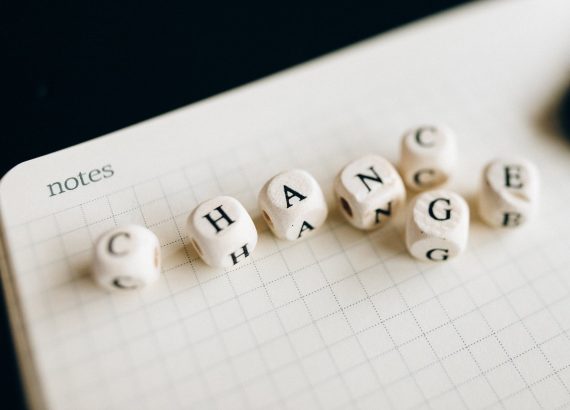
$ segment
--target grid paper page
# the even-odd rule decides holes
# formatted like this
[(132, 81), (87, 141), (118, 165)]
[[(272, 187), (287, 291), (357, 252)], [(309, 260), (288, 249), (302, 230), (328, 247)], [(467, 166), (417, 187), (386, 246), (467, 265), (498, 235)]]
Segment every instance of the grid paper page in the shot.
[[(2, 213), (11, 287), (17, 302), (28, 355), (20, 360), (34, 372), (27, 388), (41, 390), (41, 406), (60, 409), (119, 408), (308, 408), (485, 409), (562, 408), (570, 405), (570, 219), (567, 212), (570, 199), (570, 148), (548, 128), (550, 104), (566, 81), (570, 62), (569, 7), (564, 1), (521, 1), (474, 5), (372, 41), (219, 98), (195, 109), (190, 107), (112, 136), (56, 154), (28, 164), (2, 186)], [(461, 257), (443, 264), (420, 264), (405, 252), (402, 215), (382, 230), (366, 233), (351, 228), (340, 216), (332, 197), (332, 180), (346, 162), (373, 151), (397, 163), (400, 136), (406, 128), (419, 124), (443, 121), (458, 133), (461, 160), (458, 172), (449, 186), (473, 203), (483, 165), (497, 155), (513, 152), (529, 157), (539, 166), (543, 183), (540, 214), (530, 226), (506, 233), (481, 224), (473, 207), (468, 249)], [(107, 293), (94, 285), (88, 273), (93, 243), (102, 232), (129, 222), (147, 226), (160, 238), (164, 268), (159, 282), (142, 291)], [(231, 270), (212, 269), (202, 263), (185, 235), (186, 217), (199, 202), (219, 194), (235, 196), (249, 210), (260, 233), (253, 256)], [(275, 172), (300, 167), (314, 175), (327, 195), (331, 212), (326, 224), (303, 242), (278, 241), (263, 223), (256, 203), (258, 190)], [(90, 155), (114, 162), (117, 175), (111, 182), (30, 206), (31, 197), (20, 194), (23, 185), (44, 171), (48, 180), (67, 174)], [(205, 136), (225, 127), (220, 144), (188, 132), (198, 122)], [(288, 108), (275, 115), (273, 104)], [(298, 99), (271, 102), (285, 96)], [(507, 24), (513, 15), (519, 24)]]

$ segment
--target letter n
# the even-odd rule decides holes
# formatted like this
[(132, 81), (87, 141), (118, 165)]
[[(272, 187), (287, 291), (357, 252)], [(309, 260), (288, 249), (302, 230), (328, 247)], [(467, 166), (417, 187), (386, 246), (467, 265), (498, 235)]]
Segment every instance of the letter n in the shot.
[[(50, 191), (50, 197), (55, 195), (60, 194), (64, 192), (62, 184), (60, 182), (56, 182), (47, 185)], [(57, 187), (57, 191), (55, 193), (54, 191), (54, 187)]]
[(391, 211), (392, 204), (391, 200), (388, 204), (388, 205), (387, 209), (383, 209), (379, 208), (375, 210), (375, 223), (378, 224), (382, 221), (380, 221), (380, 216), (381, 214), (387, 216), (387, 217), (391, 216), (392, 210)]
[(383, 184), (383, 182), (381, 178), (378, 174), (374, 169), (372, 165), (369, 168), (373, 175), (362, 174), (360, 173), (356, 175), (366, 187), (369, 193), (372, 190), (368, 184), (367, 180), (370, 181), (378, 183)]

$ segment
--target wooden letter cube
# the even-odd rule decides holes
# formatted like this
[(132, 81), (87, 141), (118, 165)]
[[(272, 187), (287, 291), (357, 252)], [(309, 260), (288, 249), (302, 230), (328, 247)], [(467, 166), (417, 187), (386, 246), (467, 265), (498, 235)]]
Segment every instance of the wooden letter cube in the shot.
[(207, 265), (218, 267), (230, 267), (247, 258), (255, 248), (258, 238), (257, 231), (250, 216), (241, 203), (234, 198), (227, 196), (219, 196), (204, 202), (197, 206), (189, 216), (187, 226), (190, 239), (197, 252)]
[(405, 202), (405, 189), (399, 174), (389, 161), (377, 155), (367, 155), (350, 163), (343, 168), (336, 178), (334, 186), (336, 196), (342, 213), (349, 222), (357, 228), (369, 230), (381, 227), (392, 217)]
[(108, 289), (135, 289), (145, 286), (159, 278), (161, 266), (160, 245), (157, 237), (153, 232), (144, 227), (136, 225), (129, 225), (122, 227), (116, 228), (104, 234), (97, 240), (94, 251), (92, 271), (96, 282)]
[(537, 167), (529, 161), (521, 158), (505, 158), (492, 161), (484, 168), (482, 186), (479, 195), (479, 213), (482, 219), (491, 226), (510, 228), (520, 226), (533, 217), (538, 207), (539, 191), (539, 176)]
[(404, 182), (410, 189), (421, 191), (433, 188), (446, 182), (454, 171), (458, 155), (455, 135), (449, 128), (442, 126), (422, 126), (406, 132), (402, 138), (400, 168)]
[(444, 190), (436, 190), (419, 194), (412, 202), (408, 211), (406, 227), (406, 244), (409, 251), (416, 259), (427, 261), (444, 261), (461, 253), (466, 247), (469, 229), (469, 208), (465, 200), (457, 194)]
[(323, 224), (327, 216), (328, 210), (325, 198), (321, 189), (317, 182), (308, 172), (301, 170), (291, 170), (279, 174), (273, 177), (264, 185), (259, 194), (258, 201), (264, 218), (271, 230), (278, 238), (290, 240), (297, 240), (305, 237)]

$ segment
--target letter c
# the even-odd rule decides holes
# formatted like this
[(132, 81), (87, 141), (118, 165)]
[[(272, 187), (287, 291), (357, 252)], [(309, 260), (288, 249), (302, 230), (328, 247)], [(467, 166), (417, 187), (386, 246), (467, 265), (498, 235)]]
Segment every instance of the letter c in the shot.
[(122, 281), (126, 279), (127, 281), (129, 281), (129, 277), (122, 276), (114, 279), (112, 283), (115, 287), (122, 289), (135, 289), (138, 287), (134, 284), (126, 284)]
[(128, 239), (130, 239), (130, 234), (126, 232), (119, 232), (111, 236), (108, 243), (108, 252), (113, 255), (120, 256), (128, 253), (128, 251), (126, 250), (119, 252), (114, 249), (114, 243), (117, 238), (123, 236), (127, 238)]
[(433, 127), (423, 127), (425, 128), (420, 128), (416, 131), (415, 135), (415, 139), (417, 143), (421, 146), (426, 147), (431, 147), (435, 145), (435, 141), (433, 139), (427, 140), (423, 139), (422, 137), (424, 132), (427, 131), (436, 132), (436, 129)]
[[(427, 183), (429, 184), (435, 174), (435, 171), (432, 169), (422, 169), (420, 170), (419, 170), (414, 174), (413, 179), (416, 185), (421, 186)], [(427, 181), (422, 181), (421, 175), (426, 175), (426, 174), (431, 176), (432, 178), (428, 178)]]

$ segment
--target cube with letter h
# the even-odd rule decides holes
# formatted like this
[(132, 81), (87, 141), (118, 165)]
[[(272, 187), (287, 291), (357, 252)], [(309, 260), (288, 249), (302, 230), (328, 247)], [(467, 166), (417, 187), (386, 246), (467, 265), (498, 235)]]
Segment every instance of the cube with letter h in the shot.
[(258, 236), (254, 223), (246, 210), (240, 202), (234, 198), (227, 196), (219, 196), (199, 204), (190, 215), (187, 222), (188, 234), (194, 247), (199, 255), (208, 265), (216, 267), (230, 267), (237, 264), (250, 256), (257, 243)]

